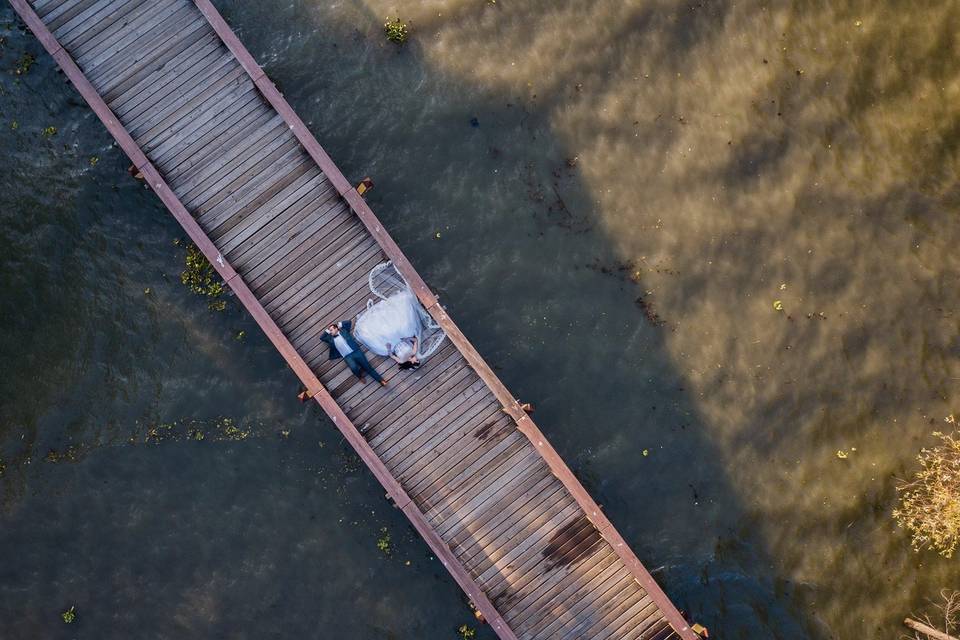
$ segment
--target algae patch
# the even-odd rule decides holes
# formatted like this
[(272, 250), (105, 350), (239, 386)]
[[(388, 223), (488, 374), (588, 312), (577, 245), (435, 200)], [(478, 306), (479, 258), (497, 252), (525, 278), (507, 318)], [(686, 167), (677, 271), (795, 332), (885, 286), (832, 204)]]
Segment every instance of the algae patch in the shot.
[(223, 299), (226, 289), (221, 279), (212, 265), (195, 245), (189, 245), (185, 258), (185, 268), (181, 275), (181, 283), (187, 286), (193, 293), (206, 297), (208, 301), (208, 308), (215, 311), (225, 311), (227, 302)]

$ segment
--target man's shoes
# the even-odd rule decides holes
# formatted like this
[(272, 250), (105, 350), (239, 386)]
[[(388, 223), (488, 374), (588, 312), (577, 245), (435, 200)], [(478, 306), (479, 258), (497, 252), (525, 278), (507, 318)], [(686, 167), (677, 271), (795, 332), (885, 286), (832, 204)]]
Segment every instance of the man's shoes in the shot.
[(379, 384), (383, 387), (389, 386), (388, 385), (388, 380), (386, 379), (381, 379), (379, 382)]
[(365, 384), (366, 380), (365, 375), (361, 374), (359, 377), (359, 381), (361, 384)]

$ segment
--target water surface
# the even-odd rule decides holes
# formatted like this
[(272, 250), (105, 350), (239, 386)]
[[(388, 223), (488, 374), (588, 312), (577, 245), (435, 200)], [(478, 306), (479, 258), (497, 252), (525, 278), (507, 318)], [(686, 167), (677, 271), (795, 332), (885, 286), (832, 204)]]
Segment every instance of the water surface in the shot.
[[(371, 204), (464, 330), (517, 396), (537, 404), (537, 421), (677, 603), (721, 638), (894, 638), (902, 618), (960, 579), (955, 561), (913, 552), (891, 520), (894, 478), (909, 474), (914, 455), (954, 407), (958, 364), (957, 277), (958, 3), (812, 2), (435, 1), (412, 4), (366, 2), (218, 3), (227, 18), (351, 180), (373, 176)], [(1, 67), (11, 70), (25, 51), (39, 59), (26, 76), (1, 75), (0, 285), (0, 458), (4, 462), (0, 579), (0, 627), (14, 637), (222, 637), (451, 638), (470, 615), (455, 587), (317, 410), (295, 403), (296, 380), (241, 311), (213, 312), (179, 285), (183, 235), (151, 194), (125, 176), (126, 160), (31, 37), (17, 29), (5, 8)], [(401, 50), (383, 40), (381, 24), (400, 9), (414, 35)], [(396, 549), (388, 558), (375, 545), (385, 526)], [(67, 630), (58, 614), (75, 603), (81, 615)], [(240, 440), (226, 435), (224, 417), (250, 432)]]

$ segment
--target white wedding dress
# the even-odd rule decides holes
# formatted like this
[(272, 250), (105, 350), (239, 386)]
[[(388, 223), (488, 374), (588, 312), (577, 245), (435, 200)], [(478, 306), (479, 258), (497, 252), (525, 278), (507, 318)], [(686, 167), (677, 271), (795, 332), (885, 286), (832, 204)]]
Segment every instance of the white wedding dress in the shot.
[(376, 266), (369, 275), (370, 290), (381, 300), (376, 302), (368, 300), (366, 309), (357, 316), (353, 334), (370, 351), (384, 357), (397, 353), (403, 359), (410, 354), (413, 338), (417, 339), (418, 348), (416, 355), (421, 362), (435, 351), (446, 336), (420, 303), (406, 282), (389, 261)]

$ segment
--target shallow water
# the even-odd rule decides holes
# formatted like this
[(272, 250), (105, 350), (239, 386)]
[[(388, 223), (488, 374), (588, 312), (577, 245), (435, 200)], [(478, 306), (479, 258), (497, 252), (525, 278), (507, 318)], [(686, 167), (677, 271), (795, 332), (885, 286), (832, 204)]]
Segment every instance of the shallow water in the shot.
[[(518, 397), (537, 404), (537, 421), (677, 603), (720, 638), (895, 638), (904, 615), (925, 610), (941, 587), (960, 586), (956, 561), (913, 552), (890, 518), (896, 477), (909, 475), (914, 455), (957, 406), (957, 172), (960, 3), (847, 2), (727, 3), (436, 0), (412, 5), (366, 2), (218, 3), (226, 17), (349, 177), (375, 179), (369, 202), (469, 336)], [(295, 378), (237, 306), (217, 314), (179, 285), (183, 235), (152, 195), (126, 177), (124, 158), (31, 36), (7, 25), (0, 57), (0, 180), (0, 398), (0, 525), (0, 637), (224, 637), (449, 638), (470, 618), (458, 591), (321, 415), (294, 402)], [(401, 6), (412, 40), (399, 50), (382, 39), (381, 24)], [(9, 74), (24, 51), (38, 58), (26, 77)], [(376, 550), (383, 526), (391, 533), (392, 556)], [(58, 614), (74, 603), (80, 618), (68, 629)], [(226, 431), (225, 417), (249, 435)]]

